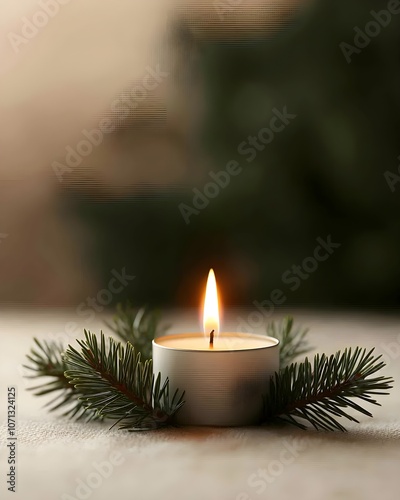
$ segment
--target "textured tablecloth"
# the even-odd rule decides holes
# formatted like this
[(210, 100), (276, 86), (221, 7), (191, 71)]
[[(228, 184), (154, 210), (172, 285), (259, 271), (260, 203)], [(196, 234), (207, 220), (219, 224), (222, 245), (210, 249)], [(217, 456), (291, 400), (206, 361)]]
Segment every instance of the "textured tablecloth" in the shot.
[[(361, 424), (347, 424), (348, 433), (304, 432), (291, 427), (239, 428), (171, 428), (156, 431), (131, 433), (108, 429), (108, 425), (97, 423), (75, 423), (47, 413), (43, 407), (44, 399), (32, 396), (26, 389), (31, 382), (23, 378), (21, 366), (26, 353), (32, 344), (32, 337), (68, 339), (64, 329), (70, 320), (76, 323), (78, 330), (89, 325), (71, 313), (22, 313), (18, 311), (5, 311), (0, 314), (0, 372), (1, 388), (0, 397), (1, 435), (0, 482), (1, 498), (15, 498), (27, 500), (83, 499), (104, 500), (114, 498), (119, 500), (136, 499), (231, 500), (304, 498), (308, 500), (335, 499), (400, 499), (400, 397), (396, 384), (390, 396), (380, 397), (382, 407), (370, 407), (374, 414), (373, 419), (360, 415)], [(294, 318), (311, 328), (310, 341), (321, 352), (331, 353), (338, 349), (359, 344), (366, 347), (375, 346), (389, 364), (384, 372), (399, 380), (400, 338), (400, 319), (382, 316), (298, 313)], [(18, 393), (17, 454), (17, 494), (7, 491), (7, 453), (5, 449), (7, 400), (7, 386), (17, 386)], [(195, 330), (197, 318), (175, 314), (175, 331)], [(91, 326), (97, 332), (102, 326), (103, 318), (98, 315)], [(69, 325), (71, 342), (74, 336), (74, 325)], [(234, 326), (236, 319), (233, 313), (230, 320)]]

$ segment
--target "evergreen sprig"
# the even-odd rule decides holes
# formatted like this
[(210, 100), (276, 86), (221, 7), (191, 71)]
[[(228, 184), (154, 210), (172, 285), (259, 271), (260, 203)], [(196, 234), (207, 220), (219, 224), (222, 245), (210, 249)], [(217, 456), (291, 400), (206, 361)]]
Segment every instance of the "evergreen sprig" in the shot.
[[(34, 395), (39, 396), (50, 394), (57, 394), (54, 398), (45, 405), (51, 412), (63, 408), (62, 416), (79, 419), (85, 418), (86, 421), (96, 419), (113, 418), (108, 411), (103, 411), (94, 404), (90, 405), (87, 400), (87, 388), (74, 386), (67, 373), (71, 367), (68, 362), (64, 347), (60, 342), (34, 339), (36, 347), (31, 349), (27, 357), (31, 364), (23, 366), (35, 374), (26, 376), (26, 378), (43, 378), (48, 379), (43, 384), (27, 389), (33, 391)], [(159, 314), (144, 308), (133, 308), (129, 302), (126, 306), (118, 305), (113, 325), (108, 325), (125, 343), (131, 341), (132, 345), (126, 349), (130, 351), (133, 345), (138, 353), (140, 346), (146, 353), (151, 353), (151, 342), (155, 335), (162, 331), (159, 326)], [(134, 412), (140, 428), (153, 428), (166, 424), (166, 415), (159, 413), (155, 405), (155, 418), (148, 417), (142, 412), (141, 418), (137, 418), (140, 411), (139, 405)], [(161, 388), (158, 377), (154, 382), (154, 403), (168, 410), (169, 386), (168, 381)], [(143, 375), (144, 364), (141, 356), (135, 358), (136, 374)], [(131, 416), (119, 427), (124, 428), (130, 428), (135, 419)], [(173, 408), (183, 402), (173, 398), (170, 404)], [(93, 395), (97, 394), (96, 389), (92, 385)], [(146, 369), (148, 374), (151, 367), (148, 363)], [(140, 379), (138, 385), (142, 385)]]
[(373, 356), (374, 349), (368, 351), (357, 346), (354, 350), (346, 349), (328, 357), (324, 354), (315, 356), (312, 363), (306, 358), (304, 362), (291, 364), (276, 374), (271, 380), (269, 393), (265, 400), (265, 409), (264, 420), (268, 422), (275, 421), (283, 421), (297, 426), (306, 430), (305, 422), (311, 424), (315, 429), (336, 430), (345, 431), (344, 426), (339, 423), (337, 419), (343, 417), (354, 422), (359, 422), (343, 408), (349, 408), (372, 418), (372, 414), (353, 400), (357, 398), (374, 405), (381, 405), (371, 396), (387, 394), (393, 382), (392, 378), (384, 376), (369, 378), (386, 365), (380, 360), (381, 356)]
[(152, 429), (166, 425), (183, 404), (183, 394), (176, 390), (170, 401), (168, 379), (161, 386), (161, 374), (154, 378), (151, 360), (141, 361), (141, 353), (135, 353), (134, 347), (128, 342), (125, 347), (109, 337), (107, 347), (105, 336), (101, 333), (99, 342), (95, 335), (85, 329), (85, 340), (79, 340), (80, 352), (69, 345), (65, 355), (66, 362), (69, 368), (65, 373), (71, 384), (78, 390), (80, 399), (88, 409), (94, 411), (96, 415), (115, 420), (120, 429), (134, 430), (139, 429)]
[(148, 310), (146, 307), (137, 308), (133, 306), (128, 302), (124, 305), (119, 303), (116, 309), (116, 313), (113, 317), (111, 322), (105, 322), (108, 327), (114, 332), (114, 334), (124, 342), (130, 342), (141, 355), (143, 360), (151, 359), (152, 355), (152, 341), (155, 337), (164, 333), (168, 327), (160, 328), (160, 316), (157, 312)]
[(286, 316), (278, 325), (274, 322), (269, 323), (267, 326), (267, 335), (277, 338), (280, 342), (279, 347), (280, 365), (281, 369), (287, 366), (297, 357), (310, 351), (311, 348), (306, 337), (308, 333), (308, 329), (296, 328), (298, 329), (293, 328), (294, 319), (290, 316)]
[[(159, 318), (145, 308), (136, 309), (129, 305), (125, 308), (118, 306), (113, 325), (108, 325), (122, 341), (107, 340), (101, 332), (100, 339), (90, 331), (85, 331), (85, 339), (77, 341), (80, 349), (69, 346), (65, 353), (60, 343), (35, 340), (36, 347), (27, 356), (32, 365), (25, 367), (34, 372), (29, 378), (50, 377), (49, 381), (30, 389), (38, 396), (56, 393), (56, 397), (47, 404), (51, 411), (61, 408), (65, 409), (63, 415), (79, 418), (94, 419), (112, 419), (122, 430), (151, 429), (170, 424), (173, 417), (183, 404), (183, 394), (176, 391), (170, 399), (168, 379), (162, 386), (160, 373), (154, 378), (151, 358), (142, 361), (142, 349), (149, 358), (151, 351), (151, 341), (158, 332)], [(380, 405), (373, 396), (388, 394), (393, 378), (372, 376), (386, 364), (373, 354), (373, 350), (367, 351), (359, 347), (329, 356), (316, 354), (312, 362), (307, 359), (300, 363), (291, 362), (298, 356), (310, 350), (306, 336), (307, 330), (293, 328), (293, 318), (287, 317), (278, 325), (272, 322), (267, 328), (267, 334), (279, 338), (281, 370), (271, 379), (264, 402), (263, 422), (286, 422), (306, 430), (308, 424), (317, 429), (345, 431), (344, 427), (337, 419), (343, 417), (349, 421), (359, 422), (345, 408), (371, 417), (371, 413), (354, 401), (356, 398), (374, 405)]]
[(79, 419), (84, 417), (88, 420), (96, 418), (94, 413), (86, 410), (84, 404), (79, 398), (79, 392), (75, 387), (70, 384), (68, 379), (65, 375), (68, 366), (63, 356), (64, 349), (61, 343), (54, 341), (40, 341), (34, 337), (34, 342), (37, 347), (31, 349), (27, 357), (31, 364), (23, 367), (35, 374), (25, 376), (30, 379), (43, 378), (50, 379), (39, 385), (28, 388), (36, 396), (41, 396), (56, 393), (56, 396), (45, 405), (51, 411), (59, 410), (61, 408), (65, 409), (61, 416)]

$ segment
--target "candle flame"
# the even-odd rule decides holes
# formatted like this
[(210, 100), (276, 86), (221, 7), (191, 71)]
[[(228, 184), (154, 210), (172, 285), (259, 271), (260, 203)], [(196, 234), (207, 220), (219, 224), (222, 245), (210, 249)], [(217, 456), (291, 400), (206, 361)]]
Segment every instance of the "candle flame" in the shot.
[(215, 275), (213, 269), (210, 269), (208, 276), (204, 302), (203, 315), (203, 324), (204, 334), (208, 337), (213, 329), (216, 336), (219, 332), (219, 307), (218, 294), (216, 280)]

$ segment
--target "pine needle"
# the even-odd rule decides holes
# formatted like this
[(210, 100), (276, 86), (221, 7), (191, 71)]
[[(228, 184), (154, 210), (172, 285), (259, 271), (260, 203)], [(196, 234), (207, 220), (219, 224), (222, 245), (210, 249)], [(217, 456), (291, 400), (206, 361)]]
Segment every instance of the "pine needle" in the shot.
[(381, 356), (373, 357), (373, 349), (368, 351), (357, 346), (354, 350), (346, 349), (328, 357), (324, 354), (315, 356), (312, 364), (307, 357), (304, 362), (291, 364), (276, 374), (271, 380), (269, 393), (265, 400), (264, 422), (281, 421), (295, 425), (303, 429), (307, 429), (306, 422), (317, 429), (346, 431), (345, 427), (337, 419), (343, 418), (355, 422), (359, 421), (343, 408), (348, 408), (372, 418), (371, 413), (353, 400), (358, 398), (375, 406), (380, 404), (371, 396), (388, 394), (388, 390), (392, 388), (393, 379), (389, 377), (371, 377), (386, 364), (380, 360)]
[[(144, 308), (134, 309), (129, 303), (125, 308), (119, 305), (112, 325), (108, 325), (123, 342), (107, 339), (102, 332), (99, 337), (86, 330), (84, 340), (78, 340), (78, 348), (69, 346), (65, 353), (62, 344), (34, 339), (35, 345), (27, 356), (30, 363), (26, 368), (34, 373), (28, 378), (46, 378), (45, 382), (30, 389), (36, 396), (57, 395), (45, 405), (52, 411), (62, 408), (65, 416), (80, 419), (111, 419), (121, 429), (133, 430), (152, 429), (171, 424), (175, 414), (182, 407), (184, 394), (177, 391), (170, 397), (168, 379), (161, 385), (161, 373), (154, 377), (151, 356), (151, 341), (159, 330), (159, 317)], [(350, 412), (373, 416), (361, 404), (365, 403), (379, 405), (374, 396), (389, 394), (393, 378), (374, 375), (386, 365), (379, 356), (375, 357), (372, 350), (368, 351), (359, 347), (338, 352), (330, 357), (318, 354), (310, 362), (307, 357), (302, 363), (293, 363), (294, 359), (310, 350), (306, 337), (307, 329), (293, 329), (293, 318), (287, 317), (278, 325), (272, 322), (267, 328), (267, 333), (280, 339), (280, 357), (281, 369), (271, 380), (268, 394), (264, 399), (263, 422), (286, 422), (304, 429), (311, 426), (316, 429), (346, 431), (339, 419), (359, 422)]]
[(170, 401), (168, 379), (161, 385), (161, 376), (154, 377), (151, 360), (141, 361), (140, 353), (136, 354), (133, 346), (128, 342), (125, 347), (111, 338), (107, 342), (102, 332), (99, 341), (94, 334), (85, 330), (85, 340), (78, 341), (80, 351), (69, 345), (65, 357), (69, 369), (64, 373), (79, 393), (79, 398), (88, 409), (105, 418), (117, 420), (120, 429), (134, 430), (139, 429), (154, 429), (168, 424), (171, 419), (183, 404), (183, 394), (175, 393)]
[(64, 410), (62, 416), (79, 419), (85, 418), (87, 421), (99, 418), (92, 412), (88, 411), (79, 399), (79, 391), (70, 384), (68, 378), (64, 375), (68, 367), (63, 355), (64, 350), (62, 344), (54, 341), (41, 341), (34, 337), (35, 348), (32, 348), (27, 357), (31, 364), (23, 367), (34, 373), (25, 377), (34, 379), (39, 378), (51, 379), (39, 385), (28, 388), (34, 395), (39, 396), (55, 393), (57, 395), (45, 405), (49, 411)]
[(280, 367), (282, 368), (286, 366), (299, 356), (308, 352), (313, 348), (309, 346), (306, 336), (308, 333), (308, 329), (293, 328), (293, 319), (291, 316), (287, 316), (278, 325), (274, 322), (269, 323), (267, 326), (267, 335), (277, 338), (280, 342), (279, 346), (280, 350)]
[(111, 322), (104, 322), (110, 328), (118, 338), (124, 342), (130, 342), (141, 355), (143, 360), (151, 359), (152, 355), (152, 340), (157, 336), (164, 334), (167, 327), (160, 328), (160, 314), (154, 311), (150, 311), (145, 307), (137, 308), (132, 306), (129, 301), (124, 305), (118, 303), (116, 313), (113, 317)]

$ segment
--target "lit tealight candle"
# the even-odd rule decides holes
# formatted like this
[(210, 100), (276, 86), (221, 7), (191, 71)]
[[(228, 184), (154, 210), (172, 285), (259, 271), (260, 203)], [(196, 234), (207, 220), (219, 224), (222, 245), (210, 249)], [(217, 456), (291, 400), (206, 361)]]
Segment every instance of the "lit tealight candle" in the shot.
[(153, 339), (153, 368), (156, 376), (160, 371), (164, 380), (168, 377), (170, 384), (170, 394), (174, 393), (176, 389), (185, 390), (185, 403), (176, 416), (176, 423), (184, 425), (235, 426), (256, 424), (260, 421), (263, 405), (263, 397), (267, 394), (270, 378), (279, 368), (279, 341), (275, 338), (262, 335), (239, 333), (219, 333), (219, 305), (217, 287), (214, 273), (211, 269), (208, 278), (204, 303), (203, 322), (204, 333), (169, 335)]

